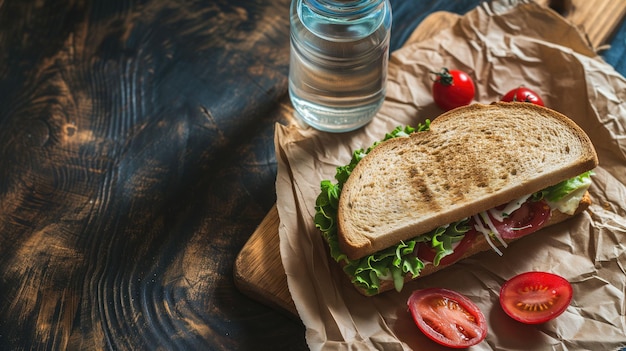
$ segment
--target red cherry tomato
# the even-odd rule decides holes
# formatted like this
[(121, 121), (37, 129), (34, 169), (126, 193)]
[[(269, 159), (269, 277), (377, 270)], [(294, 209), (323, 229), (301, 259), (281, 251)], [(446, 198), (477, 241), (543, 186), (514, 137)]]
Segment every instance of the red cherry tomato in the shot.
[(507, 281), (501, 288), (499, 300), (502, 307), (507, 315), (520, 322), (528, 324), (539, 324), (554, 319), (565, 311), (571, 302), (573, 290), (569, 282), (564, 278), (554, 274), (545, 272), (528, 272), (516, 276)]
[(459, 70), (448, 70), (447, 68), (443, 68), (440, 72), (433, 72), (436, 76), (432, 88), (432, 92), (435, 103), (441, 108), (447, 111), (462, 106), (470, 104), (474, 98), (475, 92), (474, 82), (468, 74)]
[[(536, 201), (527, 200), (520, 208), (510, 214), (500, 222), (493, 217), (491, 213), (489, 213), (489, 217), (500, 235), (505, 239), (512, 239), (524, 236), (539, 230), (548, 220), (551, 214), (551, 209), (544, 200)], [(500, 206), (495, 209), (501, 209), (505, 206)]]
[(445, 346), (455, 348), (465, 348), (477, 344), (486, 338), (487, 332), (487, 324), (484, 315), (470, 299), (454, 291), (438, 288), (430, 288), (412, 292), (407, 302), (409, 309), (418, 328), (427, 336), (434, 341)]
[[(453, 253), (444, 257), (440, 260), (439, 265), (447, 265), (455, 262), (461, 258), (461, 257), (467, 250), (472, 244), (477, 235), (477, 233), (473, 226), (472, 222), (470, 222), (471, 229), (467, 232), (466, 232), (464, 237), (458, 244), (454, 249)], [(426, 243), (420, 243), (418, 247), (417, 253), (417, 257), (425, 261), (432, 262), (434, 261), (436, 255), (436, 251), (432, 249), (431, 245)]]
[(523, 86), (513, 89), (508, 92), (502, 97), (501, 101), (508, 102), (529, 102), (537, 105), (544, 106), (544, 102), (538, 94), (530, 89)]

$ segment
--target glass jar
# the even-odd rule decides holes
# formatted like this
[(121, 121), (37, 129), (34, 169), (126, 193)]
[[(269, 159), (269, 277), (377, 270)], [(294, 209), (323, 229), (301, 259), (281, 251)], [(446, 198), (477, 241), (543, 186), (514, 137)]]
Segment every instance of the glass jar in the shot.
[(385, 96), (389, 53), (389, 41), (392, 17), (389, 0), (292, 0), (290, 12), (290, 22), (291, 42), (289, 76), (289, 92), (292, 103), (299, 118), (309, 125), (320, 130), (332, 132), (344, 132), (354, 130), (370, 122), (382, 105)]

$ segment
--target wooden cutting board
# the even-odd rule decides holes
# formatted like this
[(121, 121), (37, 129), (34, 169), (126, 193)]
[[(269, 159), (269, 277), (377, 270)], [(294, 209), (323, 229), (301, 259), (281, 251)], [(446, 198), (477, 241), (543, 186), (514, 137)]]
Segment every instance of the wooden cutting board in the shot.
[[(234, 265), (234, 277), (235, 283), (240, 291), (252, 298), (286, 313), (294, 318), (298, 317), (296, 309), (288, 289), (286, 277), (279, 252), (279, 237), (278, 233), (279, 219), (276, 205), (268, 213), (238, 255)], [(604, 45), (617, 27), (626, 13), (626, 1), (600, 0), (591, 1), (585, 0), (566, 0), (562, 1), (538, 0), (538, 4), (558, 6), (565, 9), (564, 16), (587, 34), (589, 41), (596, 49)], [(446, 27), (456, 20), (457, 15), (450, 13), (440, 12), (427, 17), (407, 41), (407, 43), (419, 41)]]

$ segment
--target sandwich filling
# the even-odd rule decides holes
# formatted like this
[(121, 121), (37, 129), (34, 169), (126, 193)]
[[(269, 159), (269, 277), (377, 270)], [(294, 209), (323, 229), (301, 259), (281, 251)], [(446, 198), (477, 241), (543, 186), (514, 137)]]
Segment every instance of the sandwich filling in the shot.
[[(342, 264), (344, 270), (355, 285), (362, 288), (370, 295), (377, 294), (382, 280), (392, 280), (397, 291), (402, 289), (406, 276), (417, 277), (426, 264), (443, 265), (455, 262), (471, 244), (476, 236), (480, 235), (484, 237), (494, 251), (502, 255), (499, 246), (507, 247), (505, 239), (511, 239), (527, 235), (540, 229), (549, 218), (553, 208), (567, 214), (574, 214), (581, 199), (591, 184), (591, 171), (495, 208), (438, 228), (432, 231), (401, 242), (393, 246), (356, 260), (349, 259), (340, 249), (337, 236), (337, 209), (342, 187), (359, 161), (381, 142), (377, 142), (366, 150), (360, 149), (355, 151), (349, 164), (338, 168), (335, 177), (337, 184), (325, 179), (321, 183), (321, 191), (316, 200), (315, 225), (321, 232), (330, 249), (330, 253), (334, 260)], [(398, 127), (386, 135), (383, 141), (397, 137), (404, 137), (414, 132), (429, 130), (430, 120), (423, 124), (419, 124), (417, 128), (409, 127)]]

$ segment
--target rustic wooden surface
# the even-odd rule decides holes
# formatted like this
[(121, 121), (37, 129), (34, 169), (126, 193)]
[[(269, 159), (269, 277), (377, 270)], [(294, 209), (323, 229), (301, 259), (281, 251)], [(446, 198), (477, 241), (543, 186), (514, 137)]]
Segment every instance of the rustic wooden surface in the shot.
[[(290, 315), (297, 316), (297, 312), (289, 291), (285, 274), (280, 257), (275, 257), (267, 254), (279, 251), (278, 227), (280, 222), (277, 210), (273, 207), (250, 238), (236, 259), (234, 268), (235, 282), (239, 289), (249, 296)], [(626, 11), (626, 3), (622, 2), (574, 0), (573, 2), (552, 2), (548, 0), (542, 0), (537, 2), (545, 6), (555, 5), (563, 15), (587, 34), (590, 44), (595, 48), (600, 48), (609, 43), (612, 35), (619, 26)], [(454, 22), (456, 14), (444, 12), (428, 18), (429, 23), (410, 35), (406, 42), (421, 40), (425, 38)]]
[[(235, 258), (276, 201), (274, 183), (276, 172), (273, 141), (274, 122), (288, 123), (287, 79), (289, 47), (288, 0), (195, 0), (181, 1), (131, 0), (0, 0), (0, 302), (0, 350), (306, 350), (302, 323), (241, 293), (235, 286), (233, 271)], [(391, 0), (394, 11), (393, 49), (400, 47), (420, 21), (432, 11), (447, 10), (462, 14), (475, 6), (479, 1), (419, 1)]]

